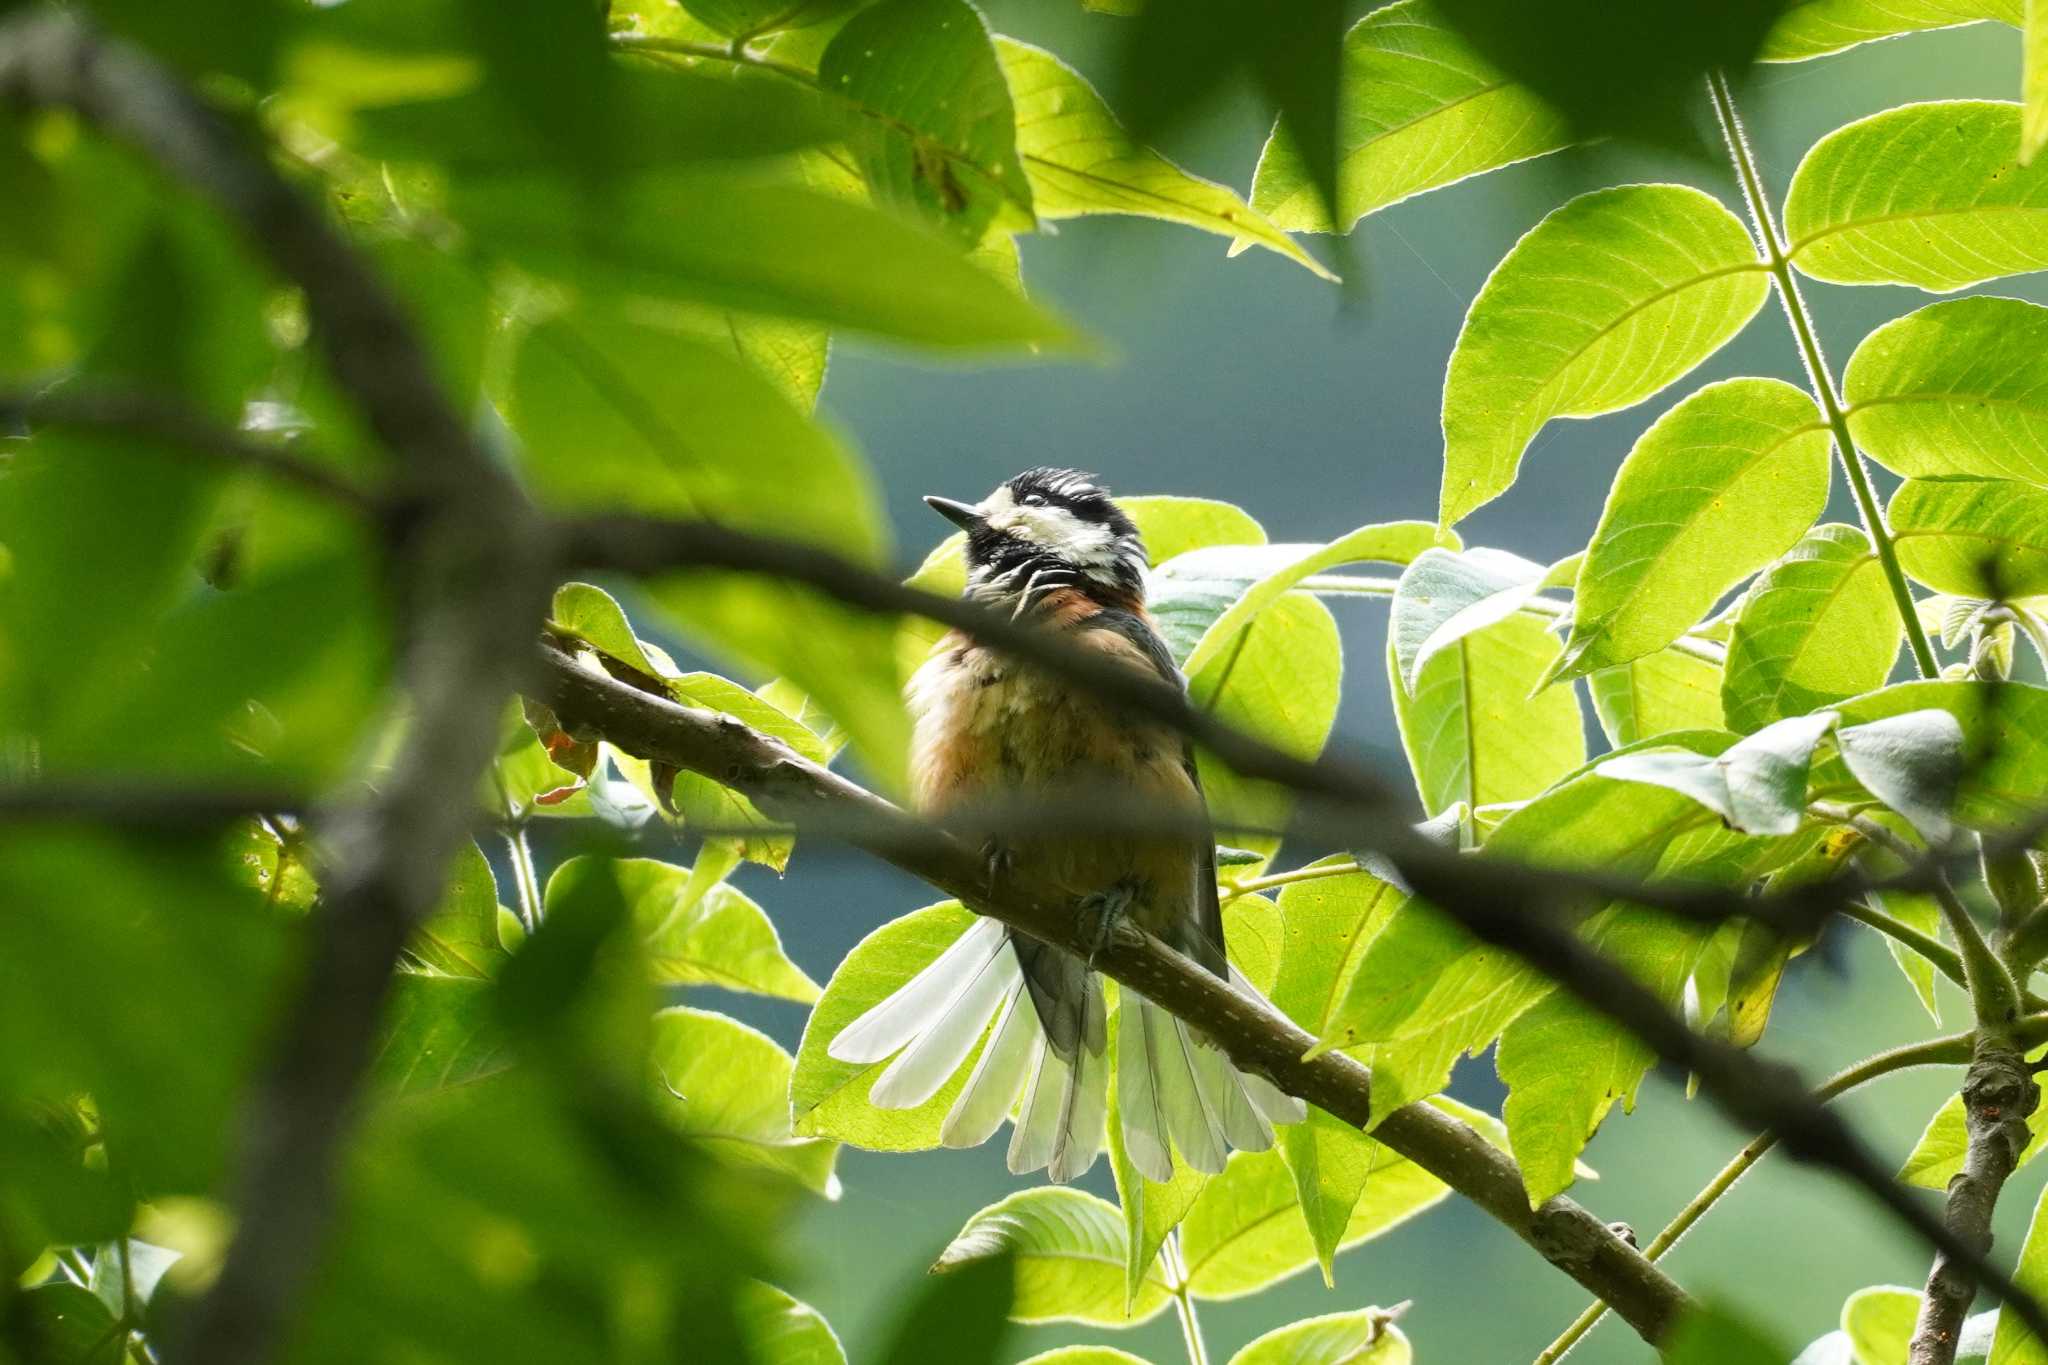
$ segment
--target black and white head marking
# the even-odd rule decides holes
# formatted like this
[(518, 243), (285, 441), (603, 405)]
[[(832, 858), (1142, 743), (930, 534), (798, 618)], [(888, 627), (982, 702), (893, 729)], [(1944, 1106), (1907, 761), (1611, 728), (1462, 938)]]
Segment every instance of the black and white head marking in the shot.
[(1137, 528), (1092, 476), (1072, 469), (1042, 467), (1026, 471), (1003, 483), (973, 509), (965, 522), (967, 533), (968, 596), (1011, 603), (1020, 611), (1054, 588), (1079, 588), (1142, 596), (1147, 556)]

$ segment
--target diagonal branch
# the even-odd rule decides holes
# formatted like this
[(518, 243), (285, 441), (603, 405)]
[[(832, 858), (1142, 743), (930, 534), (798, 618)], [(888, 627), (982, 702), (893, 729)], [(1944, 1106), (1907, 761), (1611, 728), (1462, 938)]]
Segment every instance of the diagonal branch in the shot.
[(144, 52), (96, 33), (74, 10), (33, 9), (0, 21), (0, 106), (69, 109), (211, 203), (279, 273), (303, 289), (314, 337), (335, 377), (392, 456), (396, 479), (414, 514), (389, 546), (404, 613), (401, 670), (408, 689), (409, 738), (379, 789), (320, 813), (329, 873), (299, 982), (247, 1118), (234, 1193), (240, 1229), (175, 1358), (214, 1365), (249, 1365), (274, 1359), (325, 1244), (333, 1206), (336, 1154), (351, 1119), (392, 969), (412, 925), (431, 908), (449, 859), (467, 832), (471, 790), (495, 749), (497, 728), (544, 607), (545, 570), (532, 550), (534, 513), (505, 471), (473, 440), (464, 419), (437, 388), (426, 352), (396, 302), (321, 212), (280, 177), (260, 150)]
[[(845, 778), (726, 716), (680, 706), (585, 667), (558, 647), (542, 645), (542, 677), (534, 693), (572, 734), (600, 736), (625, 752), (707, 775), (741, 793), (771, 817), (801, 827), (814, 822), (846, 830), (850, 841), (1001, 921), (1043, 940), (1087, 952), (1070, 903), (1016, 885), (989, 886), (987, 864), (977, 852)], [(1664, 1336), (1687, 1303), (1682, 1291), (1584, 1208), (1561, 1196), (1533, 1211), (1514, 1161), (1453, 1118), (1425, 1105), (1410, 1105), (1387, 1117), (1373, 1134), (1465, 1195), (1622, 1315), (1647, 1340)], [(1370, 1122), (1370, 1078), (1362, 1064), (1336, 1050), (1304, 1061), (1316, 1040), (1272, 1009), (1253, 1001), (1127, 921), (1095, 961), (1103, 971), (1204, 1030), (1242, 1066), (1362, 1129)]]

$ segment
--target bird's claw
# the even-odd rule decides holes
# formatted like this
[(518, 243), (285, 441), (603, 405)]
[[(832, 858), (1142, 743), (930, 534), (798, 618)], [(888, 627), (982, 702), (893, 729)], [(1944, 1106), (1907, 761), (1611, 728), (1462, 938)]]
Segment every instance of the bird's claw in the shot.
[(1106, 890), (1083, 898), (1078, 907), (1083, 940), (1089, 946), (1085, 962), (1092, 968), (1098, 955), (1113, 942), (1118, 927), (1128, 913), (1135, 898), (1135, 890), (1121, 883)]

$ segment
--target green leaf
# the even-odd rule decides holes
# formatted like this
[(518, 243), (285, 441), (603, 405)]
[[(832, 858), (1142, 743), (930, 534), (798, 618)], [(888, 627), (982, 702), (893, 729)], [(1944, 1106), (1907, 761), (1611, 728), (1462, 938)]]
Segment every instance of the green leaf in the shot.
[(1838, 716), (1832, 710), (1774, 721), (1717, 755), (1709, 756), (1681, 748), (1639, 749), (1601, 762), (1595, 769), (1601, 776), (1662, 786), (1684, 794), (1716, 811), (1732, 828), (1752, 834), (1790, 834), (1798, 829), (1805, 813), (1807, 780), (1815, 747), (1834, 727)]
[(1896, 1365), (1904, 1360), (1920, 1306), (1921, 1294), (1912, 1289), (1879, 1286), (1857, 1291), (1844, 1302), (1841, 1319), (1842, 1329), (1850, 1340), (1858, 1365)]
[(1915, 479), (1956, 475), (2018, 480), (2048, 487), (2048, 308), (2021, 300), (1980, 296), (1933, 304), (1882, 326), (1865, 338), (1851, 358), (1843, 379), (1853, 436), (1871, 457), (1895, 472)]
[(1726, 728), (1721, 699), (1721, 666), (1669, 648), (1639, 657), (1626, 664), (1593, 672), (1587, 679), (1597, 715), (1610, 744), (1626, 747), (1671, 731)]
[(1445, 468), (1439, 520), (1448, 526), (1509, 489), (1529, 442), (1552, 417), (1590, 417), (1634, 405), (1684, 375), (1736, 334), (1763, 304), (1769, 285), (1750, 234), (1729, 210), (1704, 192), (1676, 185), (1635, 185), (1584, 194), (1555, 211), (1525, 236), (1495, 270), (1469, 309), (1450, 361), (1444, 391)]
[(1397, 651), (1403, 637), (1398, 623), (1389, 650), (1389, 683), (1401, 736), (1425, 809), (1436, 815), (1462, 802), (1469, 808), (1530, 798), (1581, 765), (1585, 758), (1584, 724), (1575, 691), (1568, 685), (1532, 694), (1557, 660), (1560, 644), (1541, 621), (1525, 616), (1511, 616), (1461, 639), (1429, 660), (1410, 691), (1401, 681)]
[(510, 176), (454, 186), (449, 207), (481, 243), (541, 272), (605, 290), (619, 289), (828, 324), (943, 348), (976, 350), (1038, 346), (1072, 351), (1083, 346), (1078, 333), (963, 257), (947, 240), (887, 212), (808, 189), (707, 172), (690, 172), (622, 179), (600, 203), (582, 201), (545, 182)]
[[(693, 17), (725, 37), (746, 40), (780, 31), (807, 27), (837, 14), (850, 6), (855, 0), (689, 0), (683, 7)], [(622, 6), (614, 4), (612, 13), (616, 16)]]
[(1050, 51), (1008, 38), (997, 38), (996, 48), (1016, 106), (1016, 144), (1039, 218), (1053, 220), (1098, 213), (1130, 214), (1175, 222), (1228, 237), (1257, 243), (1327, 278), (1335, 278), (1280, 229), (1226, 187), (1193, 175), (1130, 137), (1092, 85)]
[[(1337, 222), (1346, 231), (1364, 216), (1418, 194), (1562, 148), (1571, 142), (1566, 121), (1530, 91), (1513, 83), (1451, 27), (1428, 0), (1403, 0), (1370, 13), (1346, 33), (1339, 96)], [(1254, 179), (1252, 205), (1289, 231), (1336, 231), (1291, 132), (1278, 123), (1263, 150)]]
[[(1576, 1159), (1616, 1099), (1632, 1111), (1639, 1082), (1656, 1059), (1654, 1052), (1617, 1024), (1569, 995), (1557, 991), (1518, 1018), (1502, 1033), (1496, 1059), (1497, 1071), (1509, 1090), (1503, 1114), (1532, 1209), (1572, 1183)], [(1707, 930), (1628, 907), (1603, 914), (1589, 934), (1596, 947), (1674, 1007), (1707, 941)]]
[(1151, 582), (1149, 606), (1182, 667), (1191, 674), (1198, 672), (1227, 648), (1243, 628), (1304, 578), (1347, 563), (1372, 562), (1407, 565), (1430, 547), (1456, 541), (1426, 522), (1395, 522), (1362, 527), (1324, 545), (1301, 544), (1216, 545), (1194, 550), (1161, 563)]
[(1018, 1365), (1151, 1365), (1142, 1358), (1116, 1348), (1101, 1346), (1068, 1346), (1033, 1355)]
[(1017, 1289), (1009, 1314), (1014, 1321), (1027, 1323), (1069, 1321), (1119, 1327), (1148, 1320), (1170, 1303), (1172, 1294), (1156, 1263), (1149, 1272), (1127, 1316), (1124, 1287), (1125, 1235), (1119, 1210), (1098, 1197), (1068, 1187), (1043, 1187), (1017, 1192), (973, 1215), (932, 1267), (943, 1272), (993, 1256), (1013, 1256)]
[(1961, 100), (1905, 105), (1852, 123), (1826, 136), (1810, 150), (1793, 176), (1783, 211), (1788, 254), (1802, 272), (1816, 279), (1845, 284), (1905, 284), (1943, 293), (2002, 276), (2048, 268), (2048, 170), (2018, 167), (2021, 111), (2015, 103)]
[[(871, 480), (841, 442), (793, 408), (773, 386), (735, 359), (679, 335), (633, 325), (558, 318), (535, 329), (520, 346), (507, 397), (507, 417), (522, 439), (524, 467), (545, 498), (573, 506), (631, 507), (655, 513), (696, 516), (819, 543), (859, 560), (878, 563), (887, 549)], [(872, 766), (887, 780), (900, 770), (908, 740), (889, 620), (843, 607), (807, 590), (756, 577), (697, 573), (656, 581), (649, 596), (704, 647), (801, 685), (849, 729)]]
[(2021, 126), (2020, 164), (2027, 167), (2035, 160), (2044, 144), (2048, 144), (2048, 17), (2035, 5), (2029, 4), (2023, 29), (2023, 74), (2022, 87), (2024, 108)]
[(726, 1159), (786, 1174), (827, 1199), (837, 1198), (840, 1186), (833, 1169), (839, 1148), (835, 1142), (800, 1138), (792, 1131), (788, 1098), (792, 1062), (790, 1056), (765, 1035), (722, 1014), (674, 1006), (655, 1015), (650, 1059), (652, 1099), (673, 1127)]
[(495, 881), (489, 863), (472, 840), (458, 850), (439, 904), (416, 933), (408, 948), (428, 969), (447, 975), (484, 979), (493, 977), (506, 956), (496, 931), (499, 905)]
[[(1253, 1293), (1318, 1262), (1318, 1253), (1307, 1226), (1297, 1212), (1296, 1183), (1279, 1151), (1233, 1153), (1224, 1171), (1210, 1180), (1181, 1226), (1181, 1249), (1193, 1293), (1204, 1299), (1233, 1298)], [(1447, 1187), (1433, 1175), (1362, 1134), (1355, 1134), (1370, 1174), (1338, 1240), (1342, 1248), (1356, 1245), (1403, 1223), (1446, 1197)]]
[(1854, 527), (1831, 523), (1817, 528), (1755, 581), (1744, 598), (1733, 631), (1723, 677), (1722, 700), (1730, 727), (1746, 733), (1783, 717), (1801, 715), (1882, 685), (1897, 657), (1901, 628), (1891, 594), (1864, 532)]
[[(1921, 681), (1898, 684), (1841, 705), (1842, 727), (1890, 719), (1933, 708), (1950, 713), (1961, 727), (1961, 751), (1971, 759), (1963, 765), (1951, 815), (1959, 823), (1977, 830), (1996, 829), (2023, 821), (2048, 801), (2048, 698), (2048, 690), (2022, 683), (1993, 685), (1969, 681)], [(1816, 799), (1844, 800), (1866, 789), (1838, 758), (1830, 758), (1815, 766), (1813, 794)]]
[(751, 1282), (741, 1287), (735, 1304), (742, 1334), (760, 1365), (846, 1365), (845, 1353), (836, 1334), (821, 1313), (777, 1288), (761, 1282)]
[(1383, 1309), (1368, 1308), (1306, 1319), (1261, 1335), (1231, 1357), (1230, 1365), (1409, 1365), (1413, 1358), (1408, 1340), (1392, 1322), (1392, 1314)]
[(16, 1318), (9, 1338), (31, 1352), (23, 1358), (44, 1365), (118, 1365), (127, 1353), (110, 1349), (110, 1344), (120, 1340), (114, 1315), (100, 1298), (85, 1287), (60, 1280), (22, 1292), (10, 1315)]
[[(1293, 593), (1272, 604), (1239, 633), (1232, 645), (1189, 680), (1189, 699), (1221, 721), (1298, 756), (1310, 759), (1320, 753), (1333, 727), (1341, 691), (1342, 649), (1334, 619), (1321, 601)], [(1290, 802), (1283, 791), (1244, 779), (1200, 750), (1197, 765), (1217, 831), (1231, 843), (1271, 855), (1278, 840), (1252, 831), (1284, 827)]]
[[(1935, 1024), (1940, 1025), (1940, 1016), (1936, 991), (1936, 970), (1933, 964), (1915, 950), (1889, 935), (1883, 935), (1891, 956)], [(1941, 938), (1943, 918), (1939, 904), (1930, 896), (1889, 890), (1879, 895), (1879, 905), (1882, 910), (1933, 938)]]
[(1710, 609), (1729, 588), (1790, 549), (1824, 510), (1829, 490), (1831, 437), (1810, 396), (1790, 384), (1770, 379), (1734, 379), (1706, 386), (1671, 408), (1636, 442), (1617, 476), (1578, 575), (1572, 629), (1559, 676), (1572, 676), (1636, 659), (1673, 642)]
[(1527, 604), (1548, 581), (1544, 567), (1510, 553), (1487, 547), (1461, 551), (1430, 549), (1415, 557), (1397, 584), (1390, 612), (1389, 641), (1402, 685), (1413, 689), (1418, 672), (1436, 653), (1477, 630), (1511, 616)]
[[(2048, 1288), (2048, 1190), (2036, 1202), (2013, 1275), (2021, 1286), (2037, 1294)], [(1988, 1365), (2039, 1365), (2048, 1359), (2048, 1349), (2016, 1315), (2000, 1312)]]
[(599, 651), (652, 677), (663, 678), (672, 671), (657, 664), (648, 654), (633, 630), (622, 606), (601, 587), (573, 581), (558, 588), (553, 597), (549, 615), (550, 623), (569, 632)]
[(722, 881), (708, 885), (689, 868), (640, 857), (611, 860), (615, 876), (636, 930), (646, 942), (650, 974), (659, 985), (712, 985), (729, 990), (767, 995), (808, 1004), (820, 999), (817, 985), (787, 957), (773, 924), (763, 910), (744, 893)]
[(1117, 505), (1137, 524), (1153, 565), (1160, 565), (1189, 550), (1214, 545), (1249, 545), (1265, 543), (1266, 533), (1257, 521), (1234, 504), (1218, 500), (1172, 495), (1141, 495), (1118, 498)]
[(1375, 1174), (1376, 1165), (1383, 1168), (1399, 1158), (1350, 1124), (1312, 1106), (1305, 1123), (1289, 1125), (1279, 1131), (1278, 1149), (1294, 1186), (1294, 1193), (1326, 1287), (1334, 1287), (1334, 1258), (1344, 1245), (1354, 1211)]
[(972, 913), (954, 901), (929, 906), (885, 924), (865, 937), (840, 963), (811, 1013), (799, 1047), (788, 1095), (796, 1133), (831, 1138), (872, 1150), (909, 1151), (938, 1147), (941, 1123), (979, 1051), (925, 1104), (913, 1109), (879, 1109), (868, 1102), (868, 1091), (888, 1063), (850, 1064), (831, 1058), (826, 1051), (832, 1037), (935, 959), (974, 921)]
[(1904, 818), (1930, 843), (1945, 843), (1952, 833), (1950, 817), (1968, 761), (1962, 723), (1948, 711), (1937, 707), (1896, 714), (1856, 726), (1843, 725), (1836, 737), (1841, 761), (1864, 788)]
[(372, 1072), (380, 1086), (398, 1095), (412, 1095), (464, 1086), (506, 1070), (514, 1061), (496, 1015), (491, 983), (481, 979), (406, 970), (394, 974), (390, 997), (385, 1004), (379, 1041), (373, 1055)]
[(880, 199), (909, 208), (971, 248), (1002, 211), (1032, 223), (1032, 193), (1018, 156), (1015, 110), (985, 22), (968, 0), (883, 0), (856, 13), (825, 49), (816, 72), (821, 88), (851, 101), (866, 116), (849, 141), (866, 180)]
[(1660, 1349), (1664, 1365), (1782, 1365), (1791, 1355), (1783, 1346), (1762, 1333), (1744, 1317), (1711, 1302), (1685, 1314)]
[(1916, 479), (1906, 481), (1892, 497), (1886, 513), (1904, 570), (1915, 579), (1943, 593), (1988, 600), (2012, 600), (2048, 592), (2048, 491), (2029, 485), (1994, 479)]
[[(1898, 1172), (1898, 1179), (1910, 1185), (1942, 1191), (1962, 1169), (1968, 1143), (1963, 1102), (1960, 1095), (1951, 1095), (1934, 1113)], [(2030, 1141), (2020, 1156), (2018, 1164), (2023, 1166), (2037, 1157), (2048, 1143), (2048, 1115), (2038, 1110), (2028, 1118)]]
[(1827, 55), (1866, 42), (1904, 34), (1994, 19), (2018, 26), (2023, 0), (1793, 0), (1769, 33), (1758, 59), (1763, 62), (1792, 62)]
[(1157, 1273), (1159, 1251), (1169, 1234), (1180, 1224), (1211, 1177), (1184, 1162), (1175, 1162), (1172, 1180), (1162, 1185), (1145, 1178), (1130, 1160), (1124, 1140), (1114, 1054), (1121, 1025), (1111, 1029), (1112, 1045), (1109, 1119), (1106, 1127), (1111, 1168), (1125, 1229), (1125, 1308), (1137, 1303), (1148, 1277)]

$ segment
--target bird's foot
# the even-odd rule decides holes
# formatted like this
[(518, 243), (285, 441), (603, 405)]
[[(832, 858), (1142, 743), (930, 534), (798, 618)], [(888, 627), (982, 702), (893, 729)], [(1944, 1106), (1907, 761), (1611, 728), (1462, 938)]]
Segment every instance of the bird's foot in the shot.
[(984, 841), (981, 850), (984, 862), (987, 890), (993, 895), (1000, 883), (1008, 879), (1014, 867), (1015, 856), (1011, 847), (996, 838), (992, 837)]
[(1110, 888), (1083, 898), (1078, 907), (1083, 942), (1088, 945), (1086, 963), (1092, 968), (1096, 958), (1113, 941), (1116, 931), (1136, 900), (1136, 889), (1128, 883), (1118, 883)]

